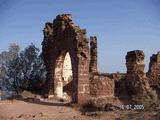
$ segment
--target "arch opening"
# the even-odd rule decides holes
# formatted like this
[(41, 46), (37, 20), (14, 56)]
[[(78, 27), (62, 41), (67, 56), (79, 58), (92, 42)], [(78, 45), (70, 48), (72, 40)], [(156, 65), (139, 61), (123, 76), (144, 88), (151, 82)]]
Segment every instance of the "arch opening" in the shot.
[(57, 60), (56, 60), (54, 80), (54, 93), (57, 98), (61, 98), (70, 102), (72, 101), (72, 89), (73, 73), (71, 59), (69, 52), (65, 51), (64, 51), (62, 52), (61, 52), (60, 56), (58, 56)]

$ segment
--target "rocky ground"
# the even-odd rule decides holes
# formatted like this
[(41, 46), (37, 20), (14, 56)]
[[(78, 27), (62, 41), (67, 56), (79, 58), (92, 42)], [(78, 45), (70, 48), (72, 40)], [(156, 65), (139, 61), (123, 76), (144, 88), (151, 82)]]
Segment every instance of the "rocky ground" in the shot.
[(11, 100), (0, 101), (0, 120), (160, 120), (160, 110), (145, 111), (145, 110), (138, 111), (132, 110), (121, 110), (107, 111), (97, 111), (91, 112), (83, 111), (82, 108), (75, 105), (69, 105), (64, 102), (55, 100), (47, 100), (40, 98), (36, 96), (30, 96), (28, 97), (18, 98)]

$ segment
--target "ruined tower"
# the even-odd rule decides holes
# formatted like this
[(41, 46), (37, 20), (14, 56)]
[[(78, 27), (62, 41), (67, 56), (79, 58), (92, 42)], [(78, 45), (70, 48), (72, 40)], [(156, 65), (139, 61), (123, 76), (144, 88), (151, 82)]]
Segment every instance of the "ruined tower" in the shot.
[(126, 83), (127, 89), (130, 95), (135, 94), (137, 94), (145, 92), (149, 90), (150, 88), (150, 86), (149, 86), (147, 78), (144, 72), (144, 67), (145, 67), (144, 63), (144, 59), (145, 55), (144, 55), (143, 51), (139, 50), (134, 50), (136, 51), (131, 51), (127, 53), (126, 58), (127, 75), (126, 79)]
[(149, 84), (153, 87), (155, 87), (160, 86), (160, 52), (156, 53), (158, 54), (154, 54), (150, 57), (149, 70), (147, 74), (147, 77), (149, 77)]

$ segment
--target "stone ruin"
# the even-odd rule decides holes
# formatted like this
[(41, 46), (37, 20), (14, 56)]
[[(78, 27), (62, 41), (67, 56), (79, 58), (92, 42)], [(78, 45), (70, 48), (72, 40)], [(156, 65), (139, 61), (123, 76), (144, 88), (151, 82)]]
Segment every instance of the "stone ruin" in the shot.
[(144, 56), (145, 58), (143, 51), (139, 50), (134, 50), (136, 51), (131, 51), (127, 53), (126, 58), (126, 65), (127, 69), (126, 80), (126, 86), (129, 93), (131, 95), (135, 94), (135, 95), (140, 93), (141, 91), (142, 95), (145, 91), (147, 91), (151, 89), (149, 84), (148, 82), (148, 78), (147, 78), (145, 73), (144, 72), (144, 66), (145, 68), (144, 61)]
[[(51, 23), (46, 23), (44, 30), (43, 50), (44, 61), (48, 72), (47, 75), (47, 79), (46, 86), (45, 90), (47, 95), (51, 96), (53, 95), (59, 98), (62, 98), (64, 94), (63, 95), (65, 86), (66, 87), (72, 91), (70, 91), (72, 102), (77, 103), (82, 103), (86, 101), (89, 97), (90, 96), (89, 81), (89, 50), (88, 39), (86, 36), (86, 30), (80, 28), (79, 26), (75, 26), (72, 21), (72, 16), (68, 14), (64, 14), (62, 15), (58, 15), (55, 20)], [(64, 60), (67, 53), (69, 53), (71, 59), (72, 71), (72, 79), (68, 84), (64, 84), (64, 81), (62, 76)]]
[(43, 31), (44, 33), (44, 39), (42, 43), (43, 48), (43, 52), (42, 52), (47, 71), (47, 78), (44, 89), (45, 95), (48, 97), (52, 97), (63, 98), (69, 96), (72, 102), (80, 104), (86, 103), (88, 101), (92, 98), (97, 98), (106, 97), (111, 98), (115, 97), (120, 96), (120, 92), (123, 96), (125, 92), (127, 95), (134, 94), (152, 89), (151, 87), (155, 86), (159, 86), (160, 76), (160, 53), (152, 56), (150, 61), (149, 70), (146, 75), (144, 72), (144, 55), (143, 51), (137, 50), (128, 52), (126, 56), (126, 61), (127, 73), (124, 74), (120, 73), (115, 73), (111, 74), (105, 73), (99, 73), (97, 69), (97, 38), (94, 36), (87, 38), (85, 29), (81, 29), (80, 27), (75, 25), (72, 20), (72, 16), (69, 14), (63, 14), (57, 16), (55, 20), (51, 23), (47, 22)]
[(151, 78), (149, 80), (149, 84), (153, 87), (159, 87), (160, 85), (160, 52), (156, 53), (158, 54), (153, 54), (150, 58), (149, 69), (147, 73), (147, 77)]

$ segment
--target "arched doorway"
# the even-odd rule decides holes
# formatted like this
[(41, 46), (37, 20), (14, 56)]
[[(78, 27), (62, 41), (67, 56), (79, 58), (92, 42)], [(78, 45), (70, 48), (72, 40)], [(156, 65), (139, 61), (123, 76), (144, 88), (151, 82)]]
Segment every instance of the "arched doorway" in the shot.
[(57, 58), (55, 63), (54, 84), (54, 95), (59, 98), (66, 99), (64, 100), (72, 101), (72, 86), (73, 74), (72, 67), (71, 58), (69, 52), (65, 51), (62, 51), (60, 55)]

